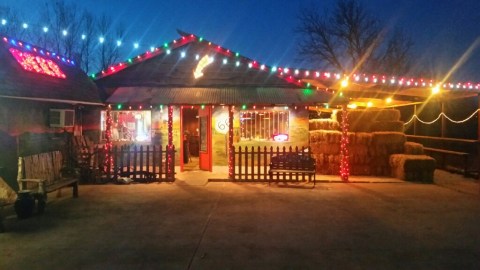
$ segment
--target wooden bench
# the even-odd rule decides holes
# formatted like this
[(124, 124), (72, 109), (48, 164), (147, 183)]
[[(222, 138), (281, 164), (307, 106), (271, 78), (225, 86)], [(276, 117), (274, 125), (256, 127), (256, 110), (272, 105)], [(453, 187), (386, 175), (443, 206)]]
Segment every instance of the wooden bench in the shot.
[(433, 153), (437, 153), (441, 155), (442, 157), (440, 161), (438, 161), (439, 167), (440, 168), (444, 169), (445, 165), (445, 156), (447, 155), (454, 156), (462, 158), (463, 166), (463, 170), (464, 176), (468, 176), (468, 159), (470, 155), (469, 153), (465, 152), (454, 151), (435, 148), (423, 147), (424, 151), (431, 154)]
[(76, 174), (68, 175), (62, 174), (63, 164), (63, 157), (61, 151), (56, 151), (21, 157), (19, 157), (19, 164), (18, 181), (20, 190), (30, 189), (38, 201), (38, 212), (40, 213), (44, 211), (48, 193), (58, 190), (57, 197), (61, 196), (61, 189), (65, 187), (71, 187), (74, 198), (78, 197), (78, 184), (79, 180)]
[[(269, 185), (271, 181), (305, 180), (305, 176), (308, 176), (308, 181), (310, 182), (313, 175), (313, 182), (315, 187), (316, 181), (315, 175), (316, 173), (316, 163), (315, 159), (308, 155), (309, 154), (305, 155), (301, 153), (286, 153), (271, 157), (269, 173)], [(302, 179), (298, 179), (300, 175)], [(274, 180), (274, 174), (276, 177)], [(294, 176), (294, 179), (291, 177)]]

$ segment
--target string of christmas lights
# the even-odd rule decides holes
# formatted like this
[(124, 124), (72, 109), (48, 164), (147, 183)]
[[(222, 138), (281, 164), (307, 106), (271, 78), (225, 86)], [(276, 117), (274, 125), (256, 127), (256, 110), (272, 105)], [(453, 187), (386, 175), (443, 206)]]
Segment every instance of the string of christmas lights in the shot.
[[(191, 34), (187, 34), (168, 43), (164, 43), (163, 47), (152, 47), (144, 53), (120, 63), (115, 64), (106, 69), (90, 76), (93, 78), (99, 78), (110, 75), (132, 65), (161, 54), (171, 55), (172, 50), (192, 42), (204, 42), (216, 50), (215, 51), (225, 56), (221, 61), (223, 65), (231, 64), (237, 67), (246, 65), (250, 68), (273, 74), (291, 83), (308, 88), (312, 87), (311, 83), (302, 81), (306, 79), (313, 79), (333, 82), (333, 83), (349, 81), (360, 83), (371, 83), (399, 87), (419, 87), (430, 88), (438, 86), (438, 82), (421, 78), (406, 78), (397, 76), (358, 74), (347, 75), (338, 73), (327, 72), (305, 69), (294, 69), (287, 67), (268, 66), (246, 57), (242, 56), (237, 52), (233, 52), (209, 41)], [(440, 85), (445, 89), (480, 90), (480, 83), (463, 82), (453, 83), (448, 82)], [(179, 59), (187, 58), (187, 53), (184, 51), (179, 52)], [(196, 61), (200, 61), (202, 57), (197, 54), (193, 57)], [(212, 56), (209, 61), (217, 61)]]
[(341, 139), (340, 152), (341, 157), (340, 166), (340, 176), (342, 181), (347, 182), (348, 182), (349, 177), (350, 173), (349, 154), (348, 147), (349, 143), (348, 134), (348, 127), (347, 110), (347, 106), (343, 104), (342, 109), (342, 121), (341, 125), (342, 129)]
[(111, 111), (111, 106), (109, 105), (107, 106), (106, 115), (106, 124), (105, 135), (106, 141), (104, 145), (105, 154), (104, 169), (108, 176), (109, 175), (113, 167), (112, 146), (113, 148), (112, 139), (112, 127), (113, 121)]
[(72, 60), (59, 55), (56, 53), (25, 42), (4, 36), (3, 35), (2, 40), (9, 46), (13, 48), (14, 47), (21, 48), (24, 50), (36, 53), (42, 55), (43, 57), (47, 57), (61, 61), (67, 64), (75, 65), (75, 62)]
[(416, 119), (423, 124), (425, 124), (429, 125), (434, 123), (440, 119), (441, 119), (442, 115), (444, 117), (451, 122), (456, 124), (460, 124), (465, 122), (469, 120), (476, 115), (480, 110), (480, 109), (478, 109), (471, 114), (471, 115), (466, 118), (462, 120), (454, 120), (447, 116), (445, 113), (441, 112), (434, 120), (430, 121), (425, 121), (421, 120), (415, 113), (407, 122), (404, 123), (405, 126), (410, 124), (415, 119)]
[(234, 134), (233, 129), (233, 123), (234, 111), (233, 106), (229, 106), (228, 109), (228, 116), (229, 114), (228, 123), (228, 148), (229, 152), (228, 161), (229, 179), (234, 179), (234, 153), (233, 138)]

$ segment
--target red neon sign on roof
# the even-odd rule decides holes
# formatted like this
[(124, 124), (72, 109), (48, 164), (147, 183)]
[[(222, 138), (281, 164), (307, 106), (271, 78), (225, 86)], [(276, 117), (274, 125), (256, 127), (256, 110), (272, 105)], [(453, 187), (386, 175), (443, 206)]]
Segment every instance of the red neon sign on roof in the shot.
[(10, 48), (9, 50), (12, 55), (16, 60), (25, 70), (47, 75), (54, 77), (66, 79), (66, 75), (62, 71), (58, 65), (51, 60), (29, 53), (18, 50), (14, 48)]

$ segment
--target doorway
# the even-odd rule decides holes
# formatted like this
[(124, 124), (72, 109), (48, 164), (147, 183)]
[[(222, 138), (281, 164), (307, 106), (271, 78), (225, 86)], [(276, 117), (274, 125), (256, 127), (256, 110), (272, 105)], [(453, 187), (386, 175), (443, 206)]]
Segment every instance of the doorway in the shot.
[(200, 142), (199, 133), (199, 113), (198, 108), (193, 107), (183, 107), (182, 112), (182, 128), (181, 126), (183, 140), (182, 141), (182, 162), (184, 171), (188, 171), (199, 170), (199, 140)]

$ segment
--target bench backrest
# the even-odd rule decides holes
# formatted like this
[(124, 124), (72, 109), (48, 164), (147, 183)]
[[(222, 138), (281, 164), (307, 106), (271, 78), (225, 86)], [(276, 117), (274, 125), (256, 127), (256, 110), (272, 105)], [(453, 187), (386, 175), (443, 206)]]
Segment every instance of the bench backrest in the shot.
[(57, 180), (61, 178), (61, 169), (63, 165), (63, 157), (61, 151), (54, 151), (52, 152), (42, 153), (30, 156), (20, 157), (21, 160), (19, 166), (23, 166), (23, 178), (30, 179), (45, 179), (47, 185), (54, 183)]
[(287, 153), (289, 154), (284, 154), (272, 157), (270, 164), (271, 169), (315, 169), (315, 165), (316, 163), (315, 159), (310, 156), (294, 153)]

